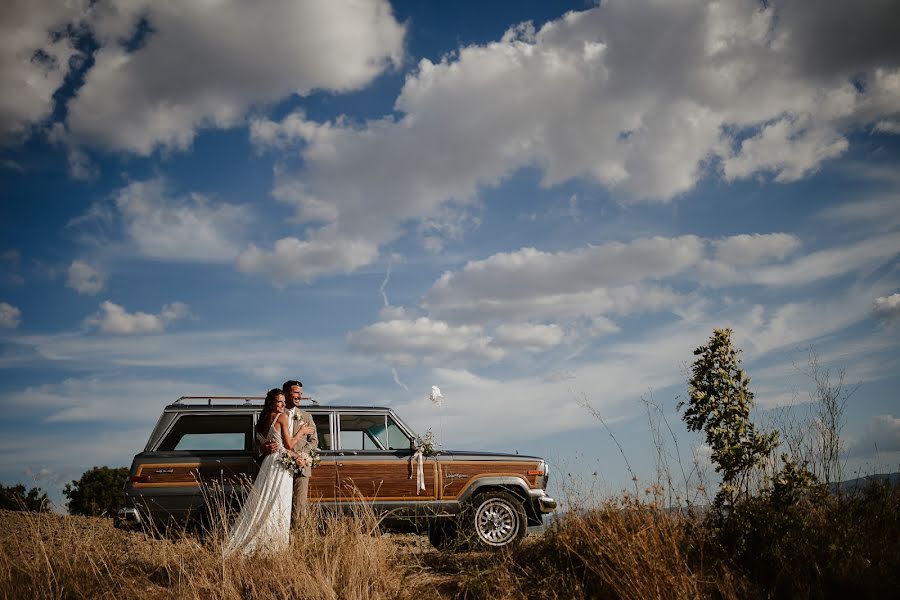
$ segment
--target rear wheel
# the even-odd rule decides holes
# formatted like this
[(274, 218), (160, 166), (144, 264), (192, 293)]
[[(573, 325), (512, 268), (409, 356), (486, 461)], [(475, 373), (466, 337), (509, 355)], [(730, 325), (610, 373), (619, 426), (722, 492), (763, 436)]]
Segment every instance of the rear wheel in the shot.
[(508, 492), (497, 490), (479, 494), (462, 516), (462, 520), (459, 525), (461, 530), (474, 545), (484, 548), (499, 548), (518, 543), (527, 533), (527, 524), (525, 511), (521, 499)]

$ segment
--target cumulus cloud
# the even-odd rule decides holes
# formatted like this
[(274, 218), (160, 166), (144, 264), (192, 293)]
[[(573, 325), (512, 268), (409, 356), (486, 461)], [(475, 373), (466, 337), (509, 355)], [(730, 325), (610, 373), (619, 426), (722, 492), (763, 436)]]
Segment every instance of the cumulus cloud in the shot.
[(85, 320), (86, 325), (98, 328), (101, 332), (116, 335), (131, 335), (162, 332), (167, 325), (176, 320), (186, 317), (189, 313), (187, 305), (179, 302), (164, 305), (159, 314), (152, 314), (141, 312), (129, 313), (121, 306), (105, 300), (100, 305), (100, 311)]
[(493, 344), (498, 346), (521, 351), (539, 352), (556, 346), (562, 343), (565, 335), (564, 331), (557, 325), (520, 323), (516, 324), (502, 324), (494, 329)]
[[(745, 234), (709, 240), (695, 236), (640, 238), (627, 243), (614, 242), (554, 252), (525, 248), (467, 262), (461, 269), (446, 272), (432, 285), (416, 308), (391, 307), (380, 314), (379, 321), (349, 336), (356, 348), (376, 357), (390, 354), (394, 363), (405, 364), (447, 353), (439, 344), (420, 344), (417, 353), (405, 352), (396, 358), (394, 348), (410, 343), (409, 339), (427, 339), (431, 327), (438, 330), (433, 340), (446, 336), (479, 341), (474, 347), (538, 352), (621, 331), (616, 319), (631, 315), (665, 313), (689, 324), (707, 318), (709, 288), (750, 285), (781, 288), (807, 284), (852, 273), (867, 273), (894, 261), (900, 246), (900, 233), (876, 235), (861, 242), (800, 255), (801, 240), (787, 233)], [(865, 298), (883, 291), (886, 284), (862, 288), (855, 286), (834, 302), (789, 302), (773, 308), (751, 306), (727, 297), (717, 311), (733, 303), (739, 312), (725, 318), (744, 335), (753, 352), (763, 352), (812, 339), (843, 328), (866, 317)], [(899, 311), (900, 294), (878, 300), (878, 313), (885, 319)], [(462, 350), (453, 359), (460, 364), (467, 362)], [(483, 359), (476, 352), (468, 356), (469, 364)], [(416, 318), (416, 312), (423, 312), (429, 316)], [(708, 329), (719, 326), (710, 320)]]
[(551, 253), (529, 248), (496, 254), (486, 259), (468, 262), (460, 271), (444, 273), (428, 292), (423, 303), (427, 309), (440, 313), (466, 311), (476, 304), (488, 310), (491, 306), (513, 310), (524, 301), (538, 305), (533, 308), (554, 311), (564, 310), (565, 299), (575, 300), (577, 305), (594, 303), (606, 296), (610, 298), (602, 304), (609, 306), (614, 300), (609, 290), (651, 278), (660, 279), (680, 273), (699, 262), (704, 252), (704, 242), (694, 235), (675, 238), (645, 238), (626, 243), (614, 242), (567, 251)]
[(105, 282), (105, 274), (92, 266), (80, 260), (75, 260), (71, 264), (68, 269), (67, 281), (66, 285), (81, 294), (90, 295), (94, 295), (100, 292), (104, 288)]
[(873, 308), (873, 312), (876, 317), (885, 321), (892, 321), (900, 316), (900, 293), (895, 293), (888, 296), (879, 297), (875, 301)]
[(393, 320), (374, 323), (348, 335), (348, 341), (351, 347), (361, 352), (377, 355), (391, 365), (406, 366), (422, 363), (435, 365), (474, 360), (492, 362), (499, 360), (505, 355), (504, 350), (493, 345), (490, 337), (484, 335), (482, 328), (477, 326), (452, 326), (445, 322), (424, 317), (412, 320)]
[(115, 192), (111, 203), (95, 203), (82, 215), (69, 222), (70, 229), (81, 235), (83, 241), (90, 241), (96, 245), (107, 246), (121, 235), (134, 252), (143, 257), (165, 261), (184, 262), (230, 263), (238, 256), (248, 225), (255, 217), (248, 206), (217, 201), (199, 193), (180, 195), (173, 194), (166, 180), (161, 177), (149, 180), (133, 182)]
[(378, 254), (378, 247), (363, 239), (355, 240), (339, 240), (324, 234), (313, 239), (305, 240), (289, 237), (278, 240), (271, 251), (260, 248), (252, 244), (240, 253), (237, 259), (237, 266), (240, 271), (252, 274), (265, 274), (278, 284), (283, 284), (293, 281), (309, 281), (322, 274), (338, 272), (349, 272), (374, 261)]
[[(295, 93), (305, 95), (316, 89), (346, 91), (362, 87), (390, 66), (401, 62), (405, 27), (396, 21), (386, 0), (361, 3), (345, 0), (322, 3), (281, 0), (250, 4), (240, 1), (173, 3), (144, 0), (128, 3), (103, 0), (93, 4), (86, 20), (100, 46), (77, 96), (69, 102), (67, 126), (74, 139), (83, 144), (146, 155), (158, 148), (183, 149), (189, 147), (198, 129), (230, 127), (240, 123), (250, 107), (274, 102)], [(121, 41), (131, 39), (142, 26), (146, 33), (136, 49), (128, 49)]]
[(863, 437), (850, 448), (850, 453), (857, 456), (873, 456), (878, 453), (900, 451), (900, 419), (892, 415), (875, 415), (870, 419)]
[[(800, 240), (791, 234), (773, 233), (734, 236), (712, 240), (692, 236), (640, 238), (627, 243), (613, 242), (556, 252), (546, 252), (531, 248), (495, 254), (485, 259), (470, 261), (461, 270), (445, 272), (430, 288), (423, 299), (423, 307), (443, 319), (465, 322), (496, 318), (532, 319), (591, 317), (675, 310), (695, 300), (671, 289), (667, 282), (676, 278), (708, 286), (741, 283), (789, 285), (828, 277), (891, 257), (896, 236), (877, 237), (860, 244), (799, 257), (791, 262), (782, 262), (800, 247)], [(615, 325), (598, 320), (598, 334), (616, 331)]]
[(21, 321), (21, 311), (16, 307), (5, 302), (0, 302), (0, 328), (13, 329), (17, 328)]
[[(480, 189), (497, 185), (523, 166), (540, 168), (545, 187), (580, 177), (608, 186), (618, 199), (668, 201), (692, 189), (702, 177), (720, 172), (728, 181), (769, 174), (779, 183), (802, 179), (849, 148), (847, 133), (900, 112), (900, 72), (891, 48), (894, 36), (881, 26), (870, 29), (878, 40), (858, 45), (855, 59), (826, 62), (810, 59), (809, 53), (834, 44), (809, 27), (809, 22), (823, 20), (816, 8), (773, 2), (766, 5), (741, 1), (669, 3), (611, 0), (594, 9), (571, 13), (536, 30), (528, 24), (511, 27), (499, 41), (463, 47), (436, 63), (424, 58), (407, 80), (395, 104), (396, 115), (358, 123), (342, 117), (323, 124), (298, 111), (277, 122), (261, 117), (251, 124), (251, 138), (257, 146), (285, 149), (296, 143), (304, 159), (300, 170), (278, 172), (275, 195), (294, 205), (300, 221), (333, 226), (337, 236), (383, 244), (397, 236), (403, 224), (427, 221), (448, 203), (463, 206), (476, 200)], [(828, 24), (844, 20), (848, 29), (857, 32), (897, 11), (883, 2), (870, 2), (863, 11), (828, 3)], [(440, 237), (423, 233), (425, 247), (440, 248)]]
[(747, 266), (761, 263), (770, 259), (782, 259), (794, 252), (800, 245), (799, 239), (793, 235), (781, 233), (766, 234), (738, 235), (713, 241), (713, 245), (716, 259), (735, 266)]
[(3, 15), (0, 21), (0, 88), (4, 89), (0, 101), (0, 143), (19, 141), (36, 125), (51, 114), (54, 102), (53, 95), (60, 86), (69, 70), (69, 63), (77, 54), (71, 40), (65, 33), (66, 25), (78, 19), (84, 8), (83, 1), (61, 2), (53, 0), (6, 0), (3, 6)]

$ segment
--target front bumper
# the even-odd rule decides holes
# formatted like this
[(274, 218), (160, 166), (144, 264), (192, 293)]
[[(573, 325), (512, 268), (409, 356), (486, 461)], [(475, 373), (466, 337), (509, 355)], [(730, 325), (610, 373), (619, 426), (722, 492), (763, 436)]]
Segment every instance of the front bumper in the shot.
[(136, 510), (138, 509), (126, 507), (119, 510), (117, 513), (115, 521), (115, 526), (121, 528), (133, 528), (141, 525), (142, 521), (139, 511)]
[(552, 497), (548, 496), (544, 490), (540, 489), (538, 490), (530, 490), (529, 494), (530, 494), (532, 501), (532, 505), (536, 508), (539, 513), (544, 514), (552, 512), (557, 508), (557, 502)]
[(543, 496), (538, 499), (540, 509), (542, 513), (549, 513), (554, 511), (557, 507), (557, 502), (552, 498), (548, 496)]

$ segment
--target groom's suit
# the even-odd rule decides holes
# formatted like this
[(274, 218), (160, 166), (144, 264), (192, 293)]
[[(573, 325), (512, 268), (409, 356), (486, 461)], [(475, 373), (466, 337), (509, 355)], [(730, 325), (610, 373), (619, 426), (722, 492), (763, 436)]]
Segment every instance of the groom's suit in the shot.
[[(312, 466), (307, 466), (302, 468), (300, 473), (293, 480), (293, 496), (291, 522), (291, 527), (298, 527), (307, 508), (307, 502), (309, 479), (312, 475)], [(298, 414), (304, 425), (314, 424), (311, 414), (296, 407), (288, 410), (288, 415), (290, 427), (289, 432), (292, 436), (296, 428), (300, 426), (297, 422), (296, 415)], [(318, 440), (317, 433), (314, 428), (313, 433), (300, 438), (294, 449), (297, 453), (308, 452), (312, 448), (318, 448)]]

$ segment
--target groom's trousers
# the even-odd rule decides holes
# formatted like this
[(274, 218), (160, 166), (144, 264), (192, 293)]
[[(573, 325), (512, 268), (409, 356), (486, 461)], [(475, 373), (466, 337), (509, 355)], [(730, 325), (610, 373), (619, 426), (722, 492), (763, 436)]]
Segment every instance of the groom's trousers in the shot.
[(309, 477), (303, 476), (296, 476), (293, 481), (293, 497), (292, 502), (291, 525), (292, 529), (299, 529), (309, 514), (307, 496), (308, 498)]

